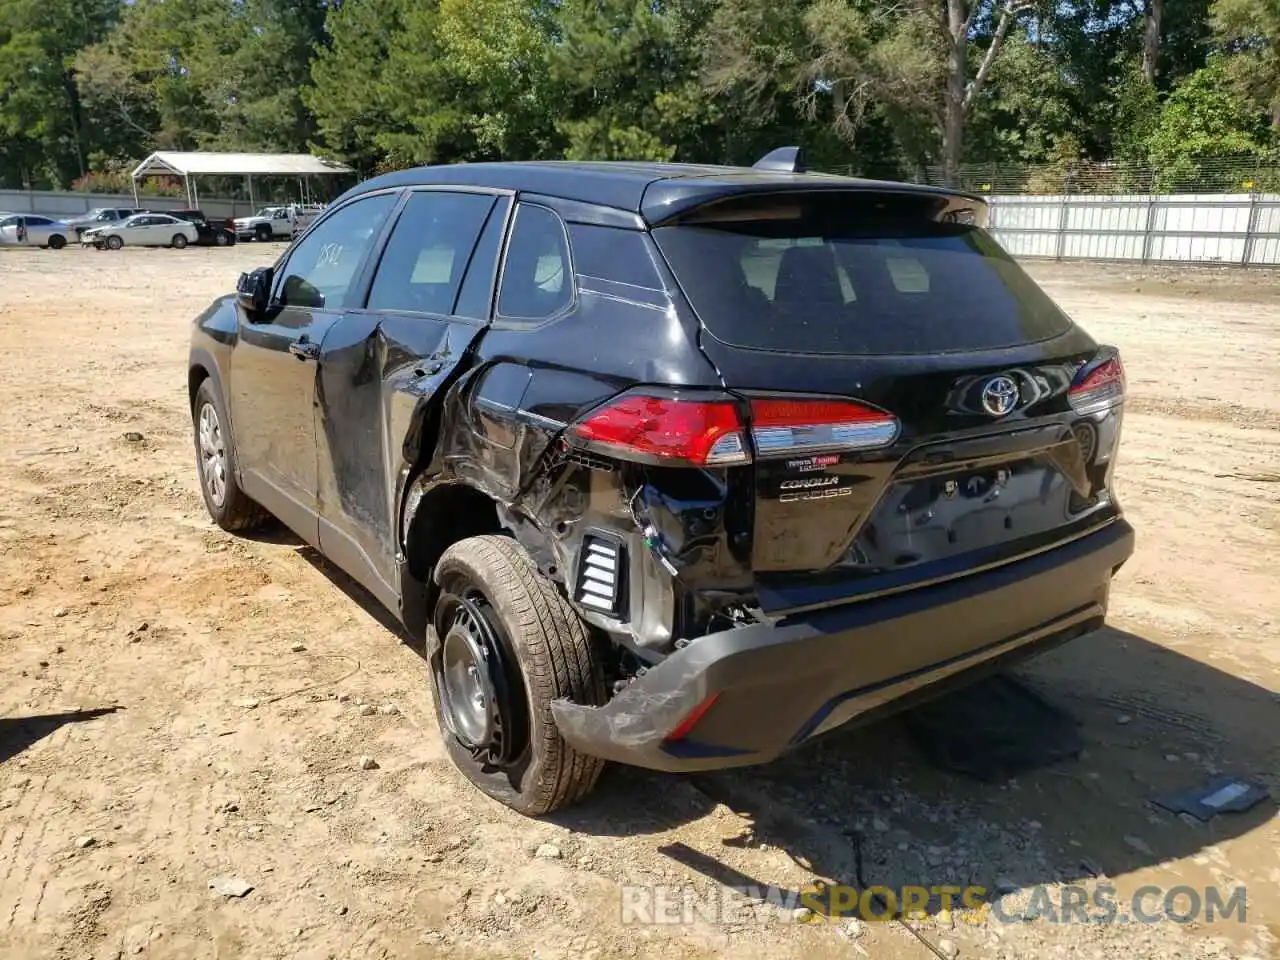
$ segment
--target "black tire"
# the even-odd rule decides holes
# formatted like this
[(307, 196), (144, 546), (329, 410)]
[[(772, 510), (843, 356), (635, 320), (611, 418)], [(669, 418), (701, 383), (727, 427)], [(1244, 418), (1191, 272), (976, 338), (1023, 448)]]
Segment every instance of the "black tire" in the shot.
[(185, 249), (188, 244), (188, 240), (186, 236), (182, 234), (175, 234), (171, 240), (171, 244), (174, 249)]
[(214, 233), (214, 244), (217, 246), (225, 246), (229, 245), (229, 236), (224, 232), (219, 230)]
[(122, 249), (123, 241), (121, 237), (117, 235), (109, 235), (105, 241), (107, 249), (116, 250)]
[[(593, 789), (605, 765), (603, 760), (576, 752), (562, 739), (551, 712), (551, 702), (563, 698), (585, 705), (603, 705), (607, 700), (600, 644), (552, 582), (540, 574), (531, 558), (517, 542), (504, 536), (485, 535), (466, 539), (448, 548), (437, 565), (440, 592), (430, 653), (433, 694), (441, 734), (452, 761), (467, 778), (488, 795), (527, 816), (542, 816), (578, 801)], [(481, 607), (501, 649), (488, 665), (499, 674), (491, 679), (507, 691), (508, 719), (507, 759), (495, 763), (491, 752), (482, 755), (460, 740), (449, 717), (442, 673), (446, 639), (462, 596), (470, 594), (473, 608)]]
[(48, 247), (53, 250), (62, 250), (66, 245), (66, 238), (59, 234), (55, 234), (49, 237)]
[[(222, 400), (211, 379), (205, 379), (197, 390), (192, 408), (193, 437), (199, 481), (205, 504), (210, 516), (217, 525), (228, 532), (244, 532), (262, 525), (270, 515), (240, 489), (236, 480), (236, 465), (234, 443)], [(217, 488), (211, 489), (212, 482), (205, 468), (206, 456), (202, 449), (202, 419), (206, 405), (211, 409), (220, 434), (219, 439), (223, 457), (220, 500)]]
[(260, 224), (256, 226), (254, 233), (255, 239), (261, 242), (266, 242), (272, 240), (272, 228), (268, 225), (264, 224)]

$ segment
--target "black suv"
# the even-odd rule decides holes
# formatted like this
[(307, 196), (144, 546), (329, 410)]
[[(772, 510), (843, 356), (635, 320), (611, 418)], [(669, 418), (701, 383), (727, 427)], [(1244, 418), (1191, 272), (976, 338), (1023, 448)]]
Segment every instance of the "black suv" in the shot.
[(156, 211), (190, 222), (196, 227), (198, 233), (197, 244), (201, 246), (226, 246), (236, 244), (237, 236), (229, 221), (219, 221), (209, 220), (202, 210), (193, 209)]
[(1119, 356), (1072, 323), (984, 230), (984, 201), (939, 188), (802, 173), (791, 147), (750, 169), (650, 163), (499, 163), (420, 168), (382, 176), (352, 188), (270, 267), (254, 271), (195, 321), (188, 381), (200, 477), (209, 513), (224, 530), (245, 530), (272, 514), (366, 588), (424, 645), (442, 736), (455, 763), (482, 790), (526, 814), (544, 814), (584, 796), (608, 760), (678, 772), (760, 763), (850, 720), (864, 721), (1100, 627), (1113, 575), (1132, 552), (1134, 536), (1111, 492), (1126, 381)]

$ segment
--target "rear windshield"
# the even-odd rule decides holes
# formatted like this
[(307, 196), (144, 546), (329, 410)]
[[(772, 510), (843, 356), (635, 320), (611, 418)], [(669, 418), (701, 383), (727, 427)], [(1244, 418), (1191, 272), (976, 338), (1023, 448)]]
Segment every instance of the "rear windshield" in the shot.
[(654, 229), (653, 236), (707, 330), (719, 340), (746, 348), (816, 354), (923, 354), (1000, 348), (1049, 338), (1070, 329), (1070, 321), (982, 228), (940, 220), (945, 205), (932, 198), (873, 195), (808, 194), (736, 201), (701, 215), (697, 221)]

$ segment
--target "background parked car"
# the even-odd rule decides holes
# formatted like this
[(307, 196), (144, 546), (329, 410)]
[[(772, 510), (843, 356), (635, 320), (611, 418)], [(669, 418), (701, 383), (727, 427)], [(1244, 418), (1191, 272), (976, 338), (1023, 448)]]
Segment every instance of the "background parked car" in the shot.
[(67, 221), (68, 226), (75, 231), (77, 237), (81, 237), (85, 231), (109, 224), (121, 222), (139, 213), (146, 212), (136, 208), (95, 208), (81, 217), (72, 218)]
[(236, 234), (240, 240), (250, 240), (267, 241), (273, 239), (290, 239), (306, 230), (314, 219), (323, 211), (324, 206), (311, 204), (294, 204), (264, 207), (251, 217), (238, 218), (234, 221)]
[(0, 215), (0, 244), (9, 245), (23, 243), (33, 246), (46, 247), (57, 250), (62, 249), (67, 243), (73, 232), (68, 223), (37, 215)]
[(85, 231), (81, 238), (82, 243), (98, 248), (119, 249), (126, 244), (142, 246), (170, 246), (180, 249), (198, 241), (199, 231), (193, 223), (167, 214), (143, 213), (131, 217), (120, 223), (115, 223)]
[(197, 244), (204, 246), (223, 246), (234, 244), (237, 239), (233, 221), (225, 220), (211, 220), (202, 211), (194, 209), (164, 211), (165, 214), (191, 223), (197, 228), (198, 234)]

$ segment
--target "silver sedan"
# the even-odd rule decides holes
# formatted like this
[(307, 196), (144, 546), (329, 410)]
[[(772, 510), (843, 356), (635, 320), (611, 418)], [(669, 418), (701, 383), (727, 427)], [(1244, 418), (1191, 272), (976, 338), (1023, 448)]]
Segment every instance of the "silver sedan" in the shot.
[(0, 218), (0, 245), (21, 245), (43, 247), (59, 250), (66, 246), (69, 237), (74, 237), (74, 231), (64, 222), (36, 215), (9, 214)]

